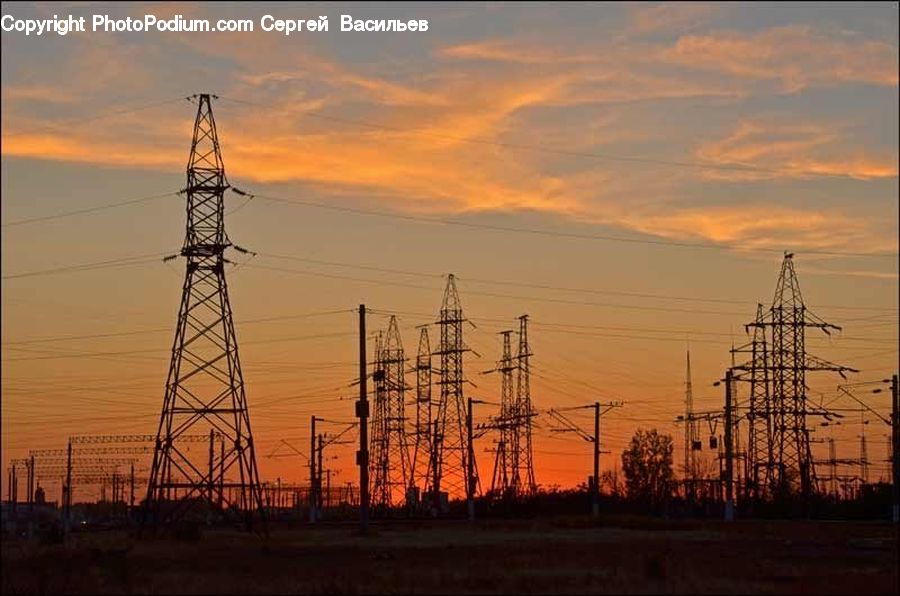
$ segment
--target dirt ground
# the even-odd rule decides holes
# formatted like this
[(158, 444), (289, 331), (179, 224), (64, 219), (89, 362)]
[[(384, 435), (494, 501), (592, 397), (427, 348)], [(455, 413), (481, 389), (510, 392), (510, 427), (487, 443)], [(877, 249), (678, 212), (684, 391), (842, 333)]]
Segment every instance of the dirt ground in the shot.
[(68, 545), (41, 546), (33, 543), (5, 542), (2, 546), (2, 593), (566, 593), (898, 593), (898, 529), (885, 523), (793, 521), (683, 522), (642, 519), (605, 519), (595, 524), (575, 517), (549, 520), (458, 522), (454, 521), (374, 523), (368, 536), (360, 536), (354, 526), (321, 524), (315, 527), (273, 528), (268, 539), (230, 531), (207, 531), (196, 541), (155, 540), (136, 541), (122, 531), (75, 535)]

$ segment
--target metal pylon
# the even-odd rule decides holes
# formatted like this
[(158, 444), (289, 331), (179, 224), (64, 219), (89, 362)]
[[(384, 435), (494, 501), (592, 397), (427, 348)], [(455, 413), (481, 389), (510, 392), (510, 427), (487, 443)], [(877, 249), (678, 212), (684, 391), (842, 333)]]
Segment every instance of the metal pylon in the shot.
[[(256, 514), (263, 515), (263, 505), (250, 421), (224, 269), (224, 251), (231, 245), (224, 228), (224, 192), (228, 187), (209, 94), (194, 96), (198, 105), (187, 172), (186, 203), (187, 218), (185, 239), (180, 255), (186, 259), (186, 270), (163, 405), (158, 428), (142, 524), (162, 525), (188, 516), (190, 511), (200, 509), (199, 517), (204, 517), (212, 510), (235, 512), (250, 527)], [(220, 437), (223, 448), (189, 452), (180, 437), (197, 433)]]
[(750, 372), (752, 429), (750, 450), (757, 476), (764, 470), (765, 478), (756, 484), (762, 496), (779, 497), (799, 495), (805, 502), (816, 488), (816, 472), (811, 450), (807, 417), (827, 414), (809, 402), (805, 375), (810, 371), (855, 372), (855, 369), (835, 364), (807, 354), (805, 342), (807, 328), (815, 328), (827, 333), (841, 328), (824, 321), (807, 309), (804, 303), (794, 265), (793, 254), (785, 253), (771, 307), (766, 311), (758, 310), (756, 319), (746, 327), (753, 330), (752, 356), (750, 362), (734, 368)]
[(404, 401), (406, 389), (404, 369), (405, 357), (396, 317), (391, 316), (387, 332), (377, 343), (376, 393), (375, 416), (373, 420), (373, 458), (371, 463), (373, 474), (372, 505), (388, 508), (403, 502), (411, 477), (411, 464), (407, 441), (405, 407)]
[(452, 497), (466, 495), (467, 485), (466, 414), (466, 405), (463, 387), (466, 381), (463, 370), (463, 355), (468, 349), (463, 342), (463, 324), (465, 320), (456, 286), (454, 275), (450, 274), (447, 279), (438, 323), (440, 330), (440, 346), (434, 354), (439, 358), (439, 377), (440, 397), (434, 423), (432, 457), (432, 484), (431, 491), (436, 500), (440, 498), (440, 492), (445, 491)]

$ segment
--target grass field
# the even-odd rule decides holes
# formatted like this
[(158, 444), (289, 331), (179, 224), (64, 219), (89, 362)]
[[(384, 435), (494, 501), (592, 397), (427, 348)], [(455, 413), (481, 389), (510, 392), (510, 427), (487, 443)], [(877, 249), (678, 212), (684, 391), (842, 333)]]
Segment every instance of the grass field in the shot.
[(196, 541), (157, 540), (137, 542), (122, 531), (75, 535), (67, 546), (5, 541), (2, 547), (2, 593), (386, 593), (546, 593), (623, 592), (734, 593), (897, 593), (897, 529), (884, 523), (793, 521), (686, 522), (633, 518), (605, 519), (594, 525), (582, 519), (561, 518), (523, 521), (374, 523), (368, 536), (362, 538), (352, 526), (326, 525), (271, 530), (269, 539), (227, 531), (208, 531)]

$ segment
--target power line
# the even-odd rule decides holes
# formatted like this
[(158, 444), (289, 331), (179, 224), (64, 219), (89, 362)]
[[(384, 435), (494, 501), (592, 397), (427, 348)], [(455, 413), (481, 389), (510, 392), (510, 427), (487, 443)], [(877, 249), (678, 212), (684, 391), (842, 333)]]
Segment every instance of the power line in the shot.
[[(738, 251), (774, 254), (783, 254), (784, 250), (772, 248), (743, 246), (731, 244), (696, 243), (644, 238), (628, 238), (604, 235), (554, 231), (520, 227), (460, 221), (446, 218), (410, 215), (338, 205), (313, 201), (286, 198), (254, 193), (254, 197), (268, 201), (291, 205), (317, 208), (360, 215), (373, 216), (409, 221), (455, 226), (493, 231), (587, 240), (616, 242), (687, 248), (727, 251)], [(794, 253), (827, 256), (852, 257), (897, 258), (897, 253), (866, 253), (818, 250), (810, 249)]]
[[(601, 153), (575, 151), (532, 144), (506, 142), (472, 137), (464, 137), (398, 127), (306, 111), (301, 113), (302, 116), (328, 121), (365, 127), (371, 129), (421, 135), (445, 140), (554, 154), (595, 159), (697, 169), (763, 173), (820, 175), (824, 177), (847, 178), (846, 174), (827, 172), (800, 172), (788, 169), (770, 168), (738, 163), (719, 163), (671, 160)], [(239, 99), (219, 96), (221, 100), (244, 104), (267, 109), (278, 108), (273, 104), (265, 104)]]
[[(492, 285), (498, 285), (598, 295), (608, 295), (665, 300), (743, 305), (757, 305), (754, 301), (719, 298), (706, 298), (626, 291), (589, 289), (512, 281), (478, 278), (463, 276), (457, 276), (458, 280), (474, 283)], [(265, 253), (257, 251), (258, 256), (338, 267), (422, 277), (438, 279), (443, 275), (422, 272), (355, 264), (288, 255)], [(851, 305), (819, 305), (819, 307), (847, 310), (879, 311), (896, 312), (896, 308)]]
[(1, 279), (15, 279), (76, 271), (82, 271), (133, 265), (144, 264), (156, 261), (167, 253), (157, 253), (153, 254), (138, 255), (116, 259), (65, 266), (48, 269), (5, 275)]
[(142, 203), (171, 196), (177, 196), (178, 192), (169, 192), (165, 193), (148, 196), (87, 208), (43, 216), (34, 217), (3, 223), (1, 227), (10, 227), (30, 224), (91, 213)]
[(172, 103), (183, 101), (189, 98), (181, 97), (177, 97), (158, 101), (118, 110), (109, 111), (105, 110), (97, 115), (63, 120), (26, 130), (11, 133), (15, 135), (26, 135), (49, 130), (58, 130), (64, 127), (68, 128), (72, 126), (82, 124), (116, 116), (124, 115), (153, 108)]
[[(41, 343), (53, 343), (63, 341), (72, 341), (86, 339), (94, 339), (137, 335), (172, 331), (170, 327), (159, 327), (153, 328), (117, 332), (35, 338), (26, 340), (7, 341), (0, 344), (5, 346)], [(339, 310), (317, 311), (287, 315), (273, 316), (254, 319), (238, 320), (236, 324), (253, 324), (286, 320), (291, 319), (349, 313), (354, 313), (353, 309), (337, 309)]]

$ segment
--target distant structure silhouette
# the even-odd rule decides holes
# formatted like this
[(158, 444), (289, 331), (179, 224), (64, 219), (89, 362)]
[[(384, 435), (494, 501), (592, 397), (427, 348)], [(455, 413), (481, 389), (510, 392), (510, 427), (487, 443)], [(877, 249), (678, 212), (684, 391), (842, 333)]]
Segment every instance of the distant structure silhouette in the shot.
[(440, 345), (434, 356), (439, 357), (439, 377), (440, 397), (434, 423), (432, 442), (431, 482), (427, 491), (433, 500), (435, 512), (441, 512), (441, 493), (445, 492), (452, 496), (457, 496), (461, 493), (468, 497), (475, 491), (473, 479), (467, 478), (468, 460), (466, 433), (466, 399), (464, 393), (465, 378), (463, 368), (463, 354), (468, 351), (463, 339), (463, 324), (465, 320), (456, 286), (454, 274), (450, 274), (447, 279), (438, 323), (440, 330)]
[(370, 453), (371, 501), (372, 506), (386, 510), (400, 503), (405, 499), (411, 480), (412, 468), (407, 441), (405, 406), (406, 385), (405, 380), (405, 357), (396, 317), (391, 315), (386, 333), (377, 335), (373, 375), (375, 387), (371, 433)]
[(433, 476), (431, 472), (432, 454), (432, 421), (434, 417), (435, 405), (432, 395), (432, 357), (428, 327), (423, 325), (419, 327), (420, 331), (415, 367), (416, 379), (416, 410), (415, 425), (413, 431), (413, 446), (411, 467), (412, 475), (410, 489), (412, 493), (411, 497), (420, 502), (423, 495), (419, 493), (420, 489), (424, 489), (430, 484), (430, 480)]
[[(187, 517), (202, 518), (213, 512), (236, 514), (251, 528), (256, 513), (263, 515), (263, 503), (243, 379), (224, 270), (226, 249), (232, 245), (224, 229), (224, 192), (228, 187), (209, 94), (194, 96), (198, 105), (187, 172), (187, 220), (185, 241), (180, 253), (186, 260), (186, 271), (164, 400), (157, 433), (142, 525), (164, 525)], [(209, 435), (209, 451), (196, 458), (197, 452), (189, 453), (180, 440), (185, 434), (198, 432)]]
[(500, 332), (503, 338), (502, 356), (495, 369), (486, 372), (499, 372), (501, 376), (501, 389), (500, 412), (488, 426), (499, 431), (499, 438), (496, 444), (495, 459), (491, 487), (491, 496), (495, 498), (514, 499), (535, 493), (537, 489), (534, 474), (532, 440), (532, 424), (536, 413), (531, 404), (530, 385), (530, 349), (527, 336), (527, 314), (518, 318), (520, 323), (517, 354), (512, 356), (511, 342), (512, 330)]
[(785, 253), (772, 304), (767, 310), (758, 307), (756, 319), (745, 327), (754, 332), (751, 344), (734, 350), (751, 353), (749, 362), (734, 367), (751, 384), (750, 397), (748, 459), (747, 467), (751, 475), (747, 482), (750, 495), (757, 498), (781, 498), (799, 496), (805, 503), (816, 488), (816, 472), (810, 445), (810, 432), (807, 421), (808, 416), (826, 416), (829, 412), (809, 402), (806, 374), (813, 371), (832, 371), (844, 376), (844, 372), (859, 372), (854, 369), (833, 363), (808, 354), (806, 350), (806, 331), (811, 328), (829, 333), (840, 328), (823, 320), (811, 312), (804, 303), (794, 265), (793, 253)]

